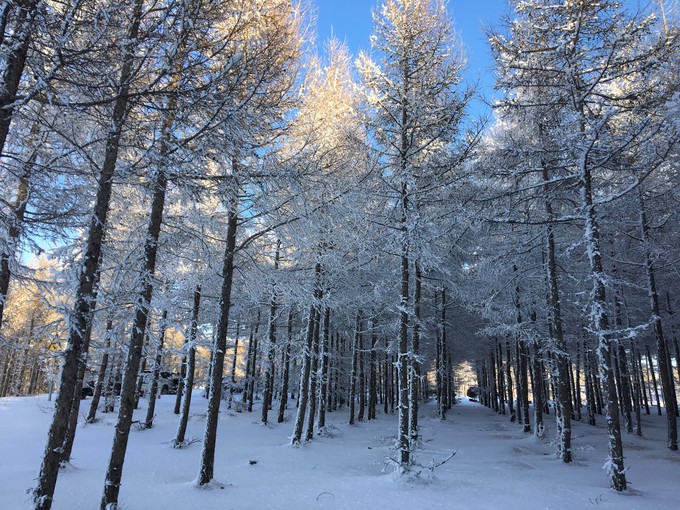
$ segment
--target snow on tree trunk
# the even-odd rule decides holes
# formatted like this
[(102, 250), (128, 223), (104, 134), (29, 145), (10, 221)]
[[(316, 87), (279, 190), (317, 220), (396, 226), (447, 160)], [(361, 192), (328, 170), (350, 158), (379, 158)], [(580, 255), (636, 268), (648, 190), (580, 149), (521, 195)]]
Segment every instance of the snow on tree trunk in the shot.
[(183, 388), (181, 415), (179, 420), (177, 433), (172, 445), (176, 448), (182, 446), (185, 442), (185, 436), (189, 418), (189, 414), (194, 381), (195, 371), (196, 345), (199, 313), (201, 297), (201, 286), (197, 285), (194, 291), (191, 321), (187, 341), (185, 345), (186, 350), (185, 354), (186, 360), (185, 378)]
[[(655, 336), (657, 343), (657, 353), (658, 367), (662, 385), (667, 422), (667, 445), (670, 450), (678, 451), (677, 412), (677, 405), (675, 394), (674, 383), (669, 360), (669, 354), (663, 330), (656, 281), (655, 269), (649, 251), (645, 250), (645, 263), (649, 297)], [(650, 241), (650, 229), (647, 217), (642, 186), (641, 183), (638, 187), (638, 196), (640, 208), (640, 228), (643, 241), (647, 247)]]
[(156, 353), (153, 367), (151, 385), (148, 395), (148, 404), (146, 417), (143, 424), (144, 428), (149, 429), (153, 427), (153, 421), (155, 413), (155, 406), (159, 388), (159, 381), (162, 365), (162, 360), (165, 335), (167, 324), (167, 310), (163, 310), (161, 319), (159, 335), (156, 348)]
[(300, 375), (299, 388), (298, 390), (299, 400), (293, 434), (291, 437), (291, 445), (295, 445), (300, 444), (302, 438), (308, 404), (309, 394), (309, 383), (311, 368), (311, 359), (314, 336), (314, 332), (316, 316), (319, 311), (319, 303), (317, 302), (321, 296), (321, 265), (319, 261), (315, 265), (315, 281), (313, 298), (313, 302), (310, 308), (307, 324), (306, 338), (303, 347), (303, 358)]
[[(277, 306), (277, 297), (275, 287), (272, 291), (267, 335), (268, 343), (268, 348), (265, 369), (265, 376), (264, 391), (261, 416), (262, 422), (266, 424), (268, 421), (268, 415), (273, 399), (275, 359), (276, 351), (276, 328)], [(281, 241), (277, 239), (274, 263), (275, 272), (279, 266)]]
[[(590, 328), (597, 338), (597, 352), (600, 371), (605, 390), (605, 404), (608, 438), (609, 459), (605, 467), (610, 477), (612, 487), (617, 491), (624, 491), (627, 487), (623, 458), (623, 453), (619, 417), (619, 408), (613, 371), (611, 361), (611, 340), (609, 336), (609, 319), (607, 313), (607, 305), (605, 291), (605, 277), (600, 248), (600, 232), (592, 197), (592, 180), (588, 158), (588, 147), (585, 148), (581, 159), (579, 181), (581, 204), (585, 212), (584, 238), (590, 264), (590, 275), (593, 287), (591, 295), (592, 308), (590, 314)], [(598, 137), (596, 132), (593, 136)]]
[(107, 134), (103, 164), (98, 181), (98, 189), (81, 267), (79, 281), (75, 294), (73, 311), (70, 319), (68, 337), (61, 374), (60, 390), (55, 403), (55, 408), (36, 488), (33, 492), (33, 502), (36, 510), (50, 510), (59, 471), (61, 450), (68, 428), (68, 419), (74, 396), (78, 363), (80, 359), (84, 337), (88, 323), (91, 319), (94, 294), (94, 283), (100, 257), (111, 197), (114, 173), (118, 156), (122, 131), (128, 113), (130, 82), (133, 71), (135, 45), (142, 16), (143, 0), (135, 0), (126, 42), (122, 46), (121, 70), (117, 84), (118, 94), (114, 103), (110, 129)]
[(212, 481), (214, 474), (214, 463), (219, 412), (221, 400), (223, 371), (230, 311), (231, 311), (231, 299), (234, 270), (234, 260), (236, 248), (236, 237), (238, 221), (237, 204), (232, 203), (228, 212), (226, 244), (223, 260), (222, 281), (219, 305), (219, 312), (218, 325), (212, 350), (213, 358), (209, 384), (210, 388), (208, 400), (208, 406), (198, 480), (198, 485), (206, 485)]
[(287, 405), (289, 387), (290, 369), (290, 358), (292, 338), (292, 333), (293, 311), (291, 308), (289, 311), (287, 325), (287, 332), (286, 345), (284, 353), (283, 370), (282, 378), (281, 397), (279, 403), (279, 408), (277, 420), (278, 423), (283, 423), (285, 419), (285, 412)]

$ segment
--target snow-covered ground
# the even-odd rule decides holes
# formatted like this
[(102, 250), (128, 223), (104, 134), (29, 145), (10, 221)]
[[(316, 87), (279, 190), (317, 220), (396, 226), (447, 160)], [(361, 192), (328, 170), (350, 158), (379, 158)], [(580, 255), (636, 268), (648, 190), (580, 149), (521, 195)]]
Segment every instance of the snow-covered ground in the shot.
[[(608, 477), (601, 467), (607, 458), (603, 416), (596, 428), (574, 423), (574, 463), (565, 466), (554, 457), (552, 416), (547, 417), (548, 428), (545, 440), (523, 434), (517, 425), (475, 403), (463, 402), (452, 409), (445, 422), (433, 418), (433, 406), (423, 406), (421, 416), (422, 445), (415, 458), (424, 466), (441, 461), (456, 450), (454, 458), (432, 471), (424, 470), (419, 477), (396, 477), (386, 459), (395, 454), (392, 449), (396, 428), (396, 417), (379, 414), (377, 420), (349, 426), (345, 410), (329, 414), (330, 434), (297, 448), (289, 445), (292, 423), (260, 425), (258, 408), (253, 414), (221, 411), (215, 473), (223, 487), (198, 488), (192, 483), (198, 472), (201, 442), (180, 450), (171, 448), (178, 418), (172, 413), (175, 396), (164, 396), (158, 401), (154, 429), (132, 431), (124, 468), (120, 500), (124, 510), (329, 509), (524, 509), (680, 509), (680, 454), (665, 449), (665, 420), (655, 415), (643, 417), (644, 438), (623, 434), (630, 490), (620, 495), (609, 489)], [(0, 510), (29, 508), (29, 490), (37, 475), (53, 407), (46, 396), (0, 399)], [(100, 501), (116, 415), (108, 413), (98, 424), (79, 426), (71, 466), (61, 472), (53, 506), (55, 510), (97, 509)], [(196, 392), (187, 438), (202, 438), (206, 401)], [(147, 402), (142, 401), (136, 414), (143, 419)]]

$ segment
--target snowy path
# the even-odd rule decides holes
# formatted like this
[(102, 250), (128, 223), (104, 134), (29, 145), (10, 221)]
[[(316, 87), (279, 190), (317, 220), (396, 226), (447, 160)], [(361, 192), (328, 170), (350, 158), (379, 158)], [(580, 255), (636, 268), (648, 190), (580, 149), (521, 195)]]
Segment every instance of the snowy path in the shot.
[[(591, 508), (620, 509), (676, 509), (680, 500), (680, 454), (664, 449), (665, 421), (657, 416), (645, 417), (645, 439), (623, 435), (631, 490), (623, 496), (610, 491), (606, 474), (601, 469), (607, 453), (603, 428), (576, 423), (574, 431), (575, 462), (567, 467), (556, 460), (551, 442), (553, 416), (547, 416), (548, 431), (543, 441), (522, 433), (517, 425), (477, 404), (465, 402), (451, 410), (445, 423), (433, 418), (433, 406), (424, 406), (421, 416), (422, 445), (415, 458), (423, 465), (441, 461), (457, 449), (457, 455), (432, 474), (425, 470), (419, 478), (396, 479), (385, 459), (390, 455), (396, 429), (396, 417), (379, 414), (375, 421), (346, 425), (346, 411), (330, 413), (330, 437), (317, 437), (313, 442), (294, 449), (288, 445), (291, 422), (264, 426), (258, 423), (259, 413), (237, 413), (224, 410), (221, 415), (215, 473), (226, 488), (198, 489), (191, 484), (197, 474), (201, 443), (177, 451), (168, 444), (175, 434), (176, 416), (172, 414), (173, 397), (163, 397), (158, 403), (156, 425), (152, 430), (133, 432), (124, 469), (121, 502), (125, 510), (358, 509), (374, 507), (396, 509), (572, 509)], [(0, 399), (0, 469), (0, 510), (29, 508), (26, 491), (36, 476), (48, 427), (50, 403), (43, 397)], [(79, 428), (74, 451), (74, 466), (64, 471), (59, 478), (54, 510), (97, 509), (111, 442), (115, 415), (105, 415), (103, 422)], [(198, 394), (187, 437), (202, 438), (204, 400)], [(145, 402), (137, 412), (143, 417)]]

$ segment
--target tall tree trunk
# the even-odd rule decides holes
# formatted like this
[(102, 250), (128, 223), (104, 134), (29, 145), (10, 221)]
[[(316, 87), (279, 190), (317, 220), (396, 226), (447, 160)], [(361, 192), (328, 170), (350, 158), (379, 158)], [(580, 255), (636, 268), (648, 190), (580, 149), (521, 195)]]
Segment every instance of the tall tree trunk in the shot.
[(364, 334), (362, 328), (362, 334), (359, 335), (358, 354), (358, 367), (359, 399), (358, 397), (359, 409), (357, 415), (358, 421), (364, 421), (366, 402), (366, 388), (365, 365), (364, 335)]
[(326, 412), (328, 408), (329, 376), (330, 338), (330, 308), (326, 307), (324, 312), (323, 329), (323, 334), (321, 348), (321, 386), (319, 398), (319, 414), (317, 424), (317, 429), (320, 433), (325, 427)]
[[(36, 488), (33, 492), (33, 500), (36, 510), (50, 510), (59, 471), (61, 449), (68, 427), (68, 419), (75, 389), (78, 362), (81, 355), (83, 340), (91, 315), (94, 299), (94, 285), (110, 203), (114, 175), (122, 131), (128, 112), (130, 83), (133, 75), (134, 56), (143, 10), (143, 0), (134, 0), (130, 24), (125, 42), (122, 46), (122, 63), (110, 127), (106, 137), (104, 159), (98, 181), (98, 188), (80, 272), (79, 281), (74, 298), (74, 306), (69, 325), (67, 344), (62, 367), (59, 394), (55, 403), (55, 408)], [(0, 141), (4, 138), (0, 132)]]
[(159, 336), (157, 344), (152, 376), (151, 385), (149, 392), (147, 412), (144, 424), (144, 428), (148, 429), (153, 427), (153, 421), (155, 410), (155, 405), (159, 390), (158, 383), (162, 366), (162, 360), (167, 318), (167, 310), (164, 310), (161, 319)]
[(195, 372), (195, 364), (196, 344), (198, 325), (198, 320), (201, 296), (201, 286), (197, 285), (194, 291), (191, 322), (190, 325), (188, 339), (185, 345), (186, 366), (185, 373), (185, 380), (183, 385), (182, 406), (176, 437), (172, 443), (175, 448), (182, 447), (185, 443), (185, 436), (188, 423), (191, 401)]
[[(650, 376), (652, 382), (652, 386), (654, 393), (657, 410), (657, 413), (660, 417), (662, 414), (660, 397), (658, 389), (658, 385), (652, 357), (649, 345), (647, 343), (645, 346), (646, 352), (647, 366), (647, 370)], [(650, 391), (650, 398), (651, 396), (651, 389)]]
[(369, 391), (368, 414), (368, 420), (376, 419), (376, 409), (378, 401), (377, 376), (378, 368), (376, 347), (378, 338), (376, 330), (375, 319), (373, 319), (371, 323), (371, 345), (369, 365), (370, 372), (369, 375)]
[[(516, 388), (517, 389), (516, 394), (517, 399), (516, 402), (516, 415), (515, 419), (518, 424), (523, 424), (524, 416), (524, 405), (523, 401), (524, 397), (523, 392), (522, 379), (521, 352), (520, 345), (521, 339), (518, 337), (514, 342), (514, 355), (515, 361), (514, 365)], [(509, 353), (507, 357), (511, 357)], [(528, 387), (527, 392), (528, 394)]]
[(311, 368), (311, 359), (316, 315), (319, 310), (319, 305), (318, 301), (321, 291), (321, 265), (318, 261), (315, 265), (315, 281), (313, 302), (310, 307), (307, 325), (306, 338), (304, 349), (303, 360), (301, 368), (298, 394), (299, 400), (294, 429), (290, 444), (295, 445), (301, 442), (307, 409), (309, 394), (309, 383)]
[(632, 377), (634, 382), (634, 386), (632, 391), (636, 422), (635, 431), (636, 435), (640, 437), (642, 436), (641, 416), (641, 408), (643, 404), (643, 391), (640, 371), (638, 366), (635, 345), (631, 340), (631, 363), (633, 372)]
[[(320, 343), (321, 309), (319, 304), (317, 308), (314, 320), (314, 331), (309, 383), (309, 395), (308, 404), (309, 408), (306, 425), (305, 441), (310, 441), (313, 439), (316, 416), (318, 374)], [(319, 293), (319, 301), (323, 295)]]
[[(30, 44), (36, 25), (35, 19), (38, 12), (39, 0), (22, 0), (14, 3), (17, 14), (9, 41), (7, 43), (8, 54), (3, 57), (5, 62), (2, 71), (0, 86), (0, 155), (5, 155), (5, 145), (13, 117), (17, 95), (26, 64)], [(11, 8), (8, 4), (3, 17), (3, 39), (8, 34), (5, 30), (7, 17)]]
[[(268, 423), (268, 413), (272, 404), (274, 384), (274, 378), (276, 347), (276, 326), (277, 304), (277, 297), (275, 287), (272, 292), (267, 337), (269, 342), (265, 371), (265, 380), (262, 410), (262, 423)], [(279, 265), (281, 241), (277, 240), (274, 264), (274, 271), (278, 270)]]
[(412, 442), (418, 441), (418, 416), (419, 398), (418, 386), (420, 381), (421, 369), (419, 358), (420, 344), (422, 275), (419, 261), (414, 261), (414, 286), (413, 313), (414, 317), (412, 331), (412, 339), (409, 376), (410, 384), (409, 405), (409, 435)]
[[(11, 264), (14, 259), (24, 221), (30, 193), (30, 180), (37, 154), (35, 150), (23, 167), (23, 172), (19, 180), (15, 198), (9, 205), (9, 226), (7, 230), (6, 239), (2, 250), (0, 253), (0, 330), (3, 322), (4, 307), (6, 302), (11, 276)], [(39, 129), (37, 120), (31, 130), (31, 135), (37, 134)], [(2, 115), (2, 110), (0, 110), (0, 115)]]
[(210, 377), (210, 389), (206, 422), (198, 481), (198, 485), (207, 485), (214, 477), (214, 462), (219, 410), (221, 400), (223, 371), (229, 319), (234, 269), (234, 260), (236, 248), (236, 235), (238, 222), (237, 205), (234, 200), (229, 209), (228, 215), (226, 244), (223, 261), (222, 282), (219, 306), (219, 314), (217, 331), (212, 351), (213, 359)]
[[(135, 404), (135, 383), (142, 357), (144, 341), (153, 294), (153, 284), (168, 182), (168, 177), (166, 172), (167, 156), (171, 148), (177, 105), (177, 95), (171, 95), (166, 106), (167, 110), (161, 129), (159, 163), (155, 173), (152, 203), (144, 248), (144, 260), (141, 275), (141, 289), (139, 293), (128, 351), (126, 365), (121, 388), (121, 401), (112, 450), (107, 471), (105, 488), (100, 507), (104, 510), (117, 507), (123, 466)], [(179, 76), (175, 73), (172, 79), (171, 89), (175, 89)]]
[[(557, 268), (555, 240), (553, 220), (554, 214), (552, 203), (546, 198), (544, 205), (548, 220), (545, 235), (547, 260), (545, 266), (547, 272), (548, 292), (548, 307), (550, 311), (550, 330), (552, 331), (553, 351), (555, 355), (555, 369), (553, 373), (556, 380), (556, 405), (559, 435), (558, 442), (558, 451), (563, 462), (568, 463), (572, 462), (571, 443), (571, 408), (568, 384), (569, 361), (564, 338)], [(542, 175), (546, 197), (549, 196), (551, 184), (547, 165), (543, 164)]]
[(248, 403), (248, 412), (252, 412), (254, 403), (254, 397), (256, 390), (258, 380), (257, 373), (257, 364), (258, 352), (259, 336), (258, 336), (261, 317), (261, 311), (258, 307), (257, 319), (253, 335), (248, 348), (252, 348), (251, 353), (250, 376), (247, 395)]
[[(399, 324), (397, 361), (398, 379), (398, 448), (399, 454), (398, 461), (401, 471), (405, 471), (410, 463), (409, 412), (410, 405), (408, 380), (409, 362), (410, 356), (408, 342), (409, 314), (409, 299), (410, 261), (409, 240), (407, 222), (408, 202), (407, 185), (404, 181), (401, 192), (401, 271), (401, 280), (399, 312)], [(402, 145), (408, 146), (408, 141), (402, 141)], [(403, 152), (405, 158), (406, 151)]]
[(386, 416), (389, 412), (390, 390), (391, 388), (390, 377), (392, 368), (390, 360), (390, 355), (388, 349), (388, 343), (387, 338), (385, 338), (384, 357), (383, 370), (384, 392), (385, 393), (383, 405), (383, 412)]
[(586, 387), (586, 396), (587, 406), (588, 424), (592, 426), (596, 425), (595, 413), (596, 407), (595, 392), (593, 382), (593, 373), (591, 367), (592, 366), (591, 359), (591, 354), (585, 337), (583, 338), (584, 368), (584, 372)]
[(667, 310), (669, 317), (671, 331), (671, 334), (674, 346), (675, 356), (677, 375), (678, 380), (680, 383), (680, 344), (678, 340), (676, 328), (674, 322), (674, 312), (671, 303), (670, 294), (667, 290), (666, 294)]
[(279, 408), (277, 422), (279, 423), (283, 423), (285, 419), (285, 409), (287, 408), (287, 404), (289, 387), (290, 363), (290, 357), (292, 338), (292, 332), (293, 310), (289, 310), (287, 325), (287, 342), (284, 354), (281, 396), (279, 403)]
[(634, 341), (631, 341), (632, 346), (634, 353), (634, 358), (637, 362), (636, 366), (638, 367), (639, 383), (639, 388), (641, 389), (642, 397), (643, 402), (645, 407), (646, 415), (650, 415), (650, 407), (651, 393), (648, 399), (647, 386), (644, 371), (642, 365), (642, 355), (640, 349), (636, 346)]
[(503, 373), (504, 369), (502, 355), (502, 350), (500, 341), (497, 341), (495, 346), (496, 350), (496, 356), (498, 372), (499, 406), (499, 413), (506, 415), (506, 404), (505, 400), (506, 394), (505, 382), (505, 378)]
[(352, 363), (350, 375), (349, 402), (349, 424), (352, 425), (355, 423), (355, 417), (356, 393), (357, 379), (358, 363), (359, 349), (361, 334), (361, 315), (360, 312), (357, 313), (354, 339), (352, 346)]
[(574, 382), (575, 384), (575, 397), (576, 419), (581, 422), (582, 419), (582, 411), (581, 388), (581, 369), (580, 362), (581, 352), (578, 341), (576, 343), (576, 355), (575, 378)]
[(625, 474), (616, 389), (611, 362), (611, 340), (608, 333), (609, 329), (609, 321), (605, 291), (605, 276), (602, 262), (600, 244), (600, 232), (592, 196), (592, 184), (587, 152), (582, 159), (579, 178), (579, 185), (581, 196), (581, 204), (585, 210), (585, 226), (584, 235), (590, 266), (590, 275), (592, 279), (593, 286), (591, 294), (592, 308), (590, 315), (591, 321), (591, 327), (598, 340), (597, 351), (601, 377), (605, 387), (609, 458), (608, 468), (612, 487), (617, 491), (624, 491), (627, 486)]
[(631, 399), (630, 374), (629, 374), (627, 357), (625, 349), (620, 340), (617, 344), (619, 367), (621, 374), (622, 398), (624, 403), (623, 408), (623, 412), (624, 422), (628, 433), (633, 433), (633, 428), (631, 416)]
[(506, 370), (506, 380), (508, 403), (508, 409), (510, 416), (511, 421), (515, 422), (516, 416), (514, 406), (514, 401), (513, 382), (511, 369), (512, 361), (511, 351), (509, 338), (507, 338), (505, 344), (505, 349), (507, 361)]
[(495, 412), (500, 413), (499, 398), (498, 383), (497, 370), (495, 350), (496, 344), (495, 339), (492, 339), (492, 345), (489, 349), (489, 365), (491, 370), (489, 375), (491, 379), (491, 396), (492, 408)]
[[(666, 341), (663, 330), (656, 281), (655, 268), (649, 251), (645, 248), (645, 263), (647, 275), (648, 292), (654, 325), (655, 336), (657, 343), (657, 359), (662, 385), (667, 421), (667, 445), (670, 450), (678, 451), (677, 412), (677, 405), (674, 384)], [(638, 194), (640, 209), (640, 225), (644, 246), (648, 246), (651, 241), (650, 228), (647, 219), (643, 191), (640, 184), (638, 188)]]
[(527, 346), (525, 340), (518, 340), (519, 346), (519, 365), (520, 371), (517, 377), (519, 381), (518, 396), (521, 391), (522, 413), (522, 418), (523, 432), (527, 433), (531, 433), (531, 426), (529, 406), (529, 394), (528, 367), (529, 355)]
[[(68, 428), (63, 447), (61, 462), (66, 463), (71, 461), (72, 450), (74, 445), (82, 392), (83, 383), (87, 367), (88, 353), (91, 338), (93, 317), (88, 323), (87, 330), (84, 336), (81, 359), (79, 363), (74, 390), (73, 401), (70, 412)], [(99, 278), (99, 270), (96, 277)]]
[(448, 411), (447, 386), (447, 356), (446, 311), (446, 290), (442, 286), (441, 293), (441, 301), (438, 316), (439, 361), (437, 369), (438, 385), (438, 417), (443, 420), (446, 419), (446, 412)]
[[(240, 322), (237, 320), (235, 332), (234, 346), (234, 350), (231, 363), (230, 380), (229, 388), (228, 409), (231, 409), (233, 404), (235, 387), (236, 379), (236, 371), (238, 356), (239, 341), (240, 327)], [(242, 406), (238, 405), (237, 408), (237, 412), (240, 412)], [(250, 339), (252, 342), (252, 333)]]
[(533, 393), (534, 403), (534, 425), (535, 429), (534, 434), (537, 438), (543, 438), (545, 431), (543, 420), (543, 395), (544, 391), (542, 363), (538, 346), (534, 347), (533, 363), (534, 383), (533, 385), (534, 389)]

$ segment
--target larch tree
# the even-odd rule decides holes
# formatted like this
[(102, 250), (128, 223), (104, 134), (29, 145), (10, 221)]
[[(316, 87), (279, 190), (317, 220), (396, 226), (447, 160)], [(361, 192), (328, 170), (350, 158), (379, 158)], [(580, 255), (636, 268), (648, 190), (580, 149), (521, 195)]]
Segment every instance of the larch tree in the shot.
[[(617, 2), (580, 0), (555, 5), (552, 1), (515, 2), (515, 15), (509, 26), (509, 35), (494, 34), (492, 40), (501, 77), (500, 82), (507, 94), (503, 107), (531, 121), (518, 126), (519, 130), (537, 129), (536, 169), (542, 171), (542, 189), (548, 246), (547, 256), (548, 286), (552, 288), (554, 256), (552, 226), (557, 222), (575, 221), (583, 228), (581, 242), (585, 252), (587, 281), (580, 282), (581, 291), (590, 285), (590, 297), (583, 306), (589, 309), (587, 333), (595, 339), (598, 370), (604, 386), (603, 405), (607, 416), (609, 460), (606, 466), (614, 489), (621, 491), (626, 489), (619, 418), (619, 405), (613, 366), (612, 343), (616, 338), (630, 333), (613, 328), (606, 294), (611, 278), (605, 264), (604, 243), (607, 235), (613, 234), (614, 227), (602, 212), (633, 190), (638, 183), (623, 172), (621, 155), (648, 140), (656, 122), (640, 121), (629, 114), (645, 91), (620, 86), (629, 80), (645, 88), (644, 81), (634, 80), (639, 73), (677, 57), (674, 40), (653, 37), (654, 18), (627, 14)], [(561, 402), (563, 435), (568, 429), (570, 399), (568, 373), (560, 367), (557, 384)], [(560, 189), (570, 198), (559, 211), (553, 209), (553, 190)], [(552, 326), (557, 324), (559, 296), (553, 299), (551, 290), (549, 305)], [(570, 461), (567, 438), (563, 436), (562, 460)], [(559, 336), (560, 331), (554, 328), (551, 334)], [(646, 114), (654, 114), (647, 104)]]
[[(204, 486), (213, 480), (215, 451), (225, 352), (231, 307), (231, 299), (234, 276), (234, 258), (241, 245), (237, 245), (237, 231), (241, 209), (249, 207), (238, 199), (245, 194), (250, 177), (256, 177), (259, 170), (257, 150), (264, 151), (268, 143), (275, 138), (287, 113), (294, 103), (293, 86), (296, 81), (303, 36), (303, 12), (300, 7), (283, 0), (270, 1), (258, 0), (254, 2), (237, 2), (240, 8), (233, 11), (233, 18), (226, 18), (222, 29), (228, 30), (232, 22), (230, 33), (234, 34), (233, 51), (240, 72), (231, 74), (238, 80), (231, 92), (234, 96), (234, 104), (238, 106), (233, 120), (223, 128), (224, 143), (216, 162), (223, 172), (225, 207), (228, 213), (219, 307), (219, 314), (213, 348), (209, 386), (210, 390), (204, 440), (197, 483)], [(245, 244), (251, 237), (246, 235)]]
[[(397, 356), (398, 378), (398, 463), (400, 470), (406, 471), (411, 462), (412, 438), (417, 437), (417, 395), (415, 391), (419, 354), (409, 342), (409, 329), (417, 321), (411, 273), (416, 273), (415, 288), (419, 289), (423, 247), (417, 240), (416, 231), (426, 224), (420, 217), (419, 209), (442, 185), (442, 176), (452, 169), (447, 158), (458, 135), (467, 97), (458, 90), (464, 61), (457, 46), (446, 4), (443, 0), (385, 0), (374, 13), (374, 34), (371, 38), (372, 54), (362, 53), (357, 61), (367, 105), (366, 121), (381, 167), (381, 176), (392, 210), (391, 221), (398, 233), (393, 250), (399, 253), (400, 266), (399, 323)], [(417, 350), (418, 333), (416, 327), (415, 336)]]

